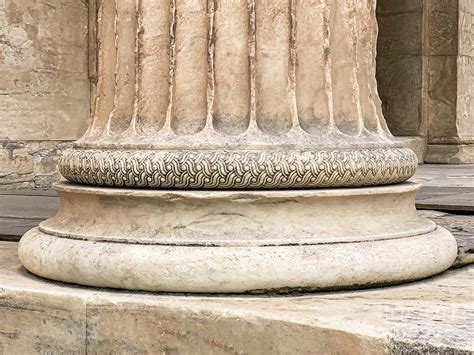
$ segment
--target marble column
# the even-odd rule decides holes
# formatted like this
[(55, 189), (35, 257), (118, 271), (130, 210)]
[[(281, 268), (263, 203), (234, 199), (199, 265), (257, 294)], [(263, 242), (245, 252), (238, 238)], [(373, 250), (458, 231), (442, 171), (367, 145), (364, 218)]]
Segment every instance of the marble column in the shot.
[(93, 121), (87, 133), (62, 158), (58, 168), (66, 180), (56, 185), (62, 202), (58, 214), (26, 234), (20, 242), (19, 257), (27, 269), (39, 275), (56, 280), (88, 285), (147, 290), (194, 292), (248, 292), (272, 289), (326, 289), (402, 282), (436, 274), (448, 268), (456, 257), (456, 244), (449, 232), (417, 216), (413, 201), (418, 185), (404, 182), (414, 174), (418, 158), (391, 135), (382, 116), (375, 77), (375, 45), (376, 39), (375, 0), (168, 0), (100, 0), (98, 20), (98, 86)]

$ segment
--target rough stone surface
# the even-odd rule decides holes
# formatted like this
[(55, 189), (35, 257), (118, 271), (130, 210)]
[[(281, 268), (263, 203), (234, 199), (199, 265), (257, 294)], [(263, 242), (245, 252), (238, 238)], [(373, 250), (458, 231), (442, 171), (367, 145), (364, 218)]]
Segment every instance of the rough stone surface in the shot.
[(387, 123), (394, 134), (402, 136), (421, 136), (427, 138), (428, 145), (425, 161), (429, 163), (447, 163), (452, 164), (473, 162), (474, 112), (472, 101), (474, 96), (473, 82), (474, 74), (472, 39), (474, 35), (472, 0), (393, 1), (389, 0), (379, 0), (377, 9), (380, 32), (378, 44), (377, 77), (379, 84), (379, 90)]
[[(423, 164), (424, 160), (424, 158), (426, 155), (427, 146), (427, 142), (426, 137), (418, 136), (400, 136), (398, 137), (397, 137), (405, 148), (408, 148), (415, 152), (417, 156), (419, 164)], [(419, 169), (419, 165), (418, 168), (416, 169)]]
[(410, 181), (421, 184), (426, 187), (453, 188), (468, 188), (468, 191), (474, 187), (474, 165), (446, 165), (426, 164), (419, 167), (415, 175), (410, 180)]
[[(2, 145), (20, 145), (33, 154), (39, 144), (48, 145), (51, 158), (38, 160), (36, 168), (42, 171), (37, 177), (34, 172), (25, 173), (24, 158), (12, 163), (11, 158), (0, 159), (0, 188), (44, 187), (57, 180), (58, 175), (51, 161), (57, 158), (53, 143), (77, 139), (85, 129), (90, 104), (87, 77), (88, 70), (94, 96), (97, 77), (97, 0), (77, 1), (71, 6), (68, 0), (49, 0), (41, 2), (3, 0), (0, 4), (0, 100), (2, 132), (0, 139)], [(423, 21), (422, 0), (403, 1), (379, 0), (377, 6), (380, 33), (378, 45), (377, 74), (384, 112), (389, 127), (394, 135), (419, 137), (415, 150), (421, 163), (426, 151), (422, 136), (428, 136), (428, 104), (433, 107), (431, 130), (437, 138), (428, 151), (428, 161), (435, 163), (473, 163), (473, 89), (472, 0), (459, 0), (458, 7), (447, 1), (430, 1), (431, 10), (425, 6), (425, 18), (433, 17), (432, 21)], [(239, 93), (250, 94), (251, 84), (248, 80), (234, 80), (230, 86), (225, 76), (236, 77), (240, 72), (238, 68), (249, 68), (253, 62), (246, 61), (243, 52), (235, 53), (228, 59), (236, 70), (232, 73), (220, 76), (225, 50), (233, 50), (225, 41), (231, 39), (241, 46), (246, 46), (246, 38), (236, 35), (238, 28), (248, 20), (245, 11), (239, 11), (239, 1), (218, 9), (215, 20), (217, 26), (227, 29), (218, 34), (224, 40), (215, 45), (216, 91), (213, 103), (215, 108), (214, 123), (218, 131), (236, 134), (243, 130), (250, 117), (243, 98), (236, 99)], [(161, 16), (165, 19), (155, 32), (150, 31), (143, 37), (145, 60), (144, 85), (149, 85), (150, 71), (154, 70), (164, 75), (168, 69), (169, 55), (156, 65), (151, 63), (148, 51), (153, 45), (166, 46), (163, 28), (170, 25), (168, 15), (152, 13), (145, 16), (144, 25), (151, 23), (153, 16)], [(168, 109), (163, 99), (154, 107), (151, 97), (146, 96), (140, 121), (162, 123), (162, 118), (154, 120), (150, 115), (161, 115)], [(308, 97), (302, 96), (299, 102), (305, 107), (302, 122), (305, 128), (311, 127), (310, 111)], [(313, 57), (306, 47), (297, 53), (303, 66)], [(422, 60), (423, 46), (429, 55), (441, 57), (430, 65)], [(239, 13), (240, 25), (227, 20), (229, 12)], [(157, 93), (166, 94), (168, 88), (164, 85), (156, 88)], [(233, 124), (235, 114), (242, 114), (245, 118)], [(318, 91), (317, 81), (307, 92)], [(228, 113), (222, 108), (232, 102), (232, 107)], [(297, 41), (309, 40), (297, 34)], [(87, 41), (87, 22), (89, 22), (89, 40)], [(445, 79), (440, 80), (437, 73), (441, 72)], [(431, 85), (426, 78), (433, 77)], [(150, 132), (146, 128), (140, 132)]]
[(403, 1), (379, 0), (377, 4), (377, 17), (379, 28), (379, 34), (377, 46), (377, 75), (378, 87), (383, 106), (383, 112), (392, 133), (398, 136), (425, 136), (422, 118), (422, 110), (423, 100), (422, 96), (423, 76), (422, 42), (423, 26), (422, 15), (423, 11), (422, 0)]
[(474, 34), (473, 17), (474, 7), (471, 0), (458, 0), (455, 7), (451, 2), (442, 0), (429, 1), (427, 31), (427, 45), (424, 52), (429, 58), (426, 68), (427, 86), (428, 134), (428, 146), (426, 162), (433, 163), (444, 163), (457, 164), (474, 163), (474, 111), (473, 106), (474, 91), (472, 83), (474, 78), (473, 54), (470, 46)]
[(431, 163), (438, 164), (474, 164), (474, 143), (469, 144), (432, 144), (428, 145), (427, 152), (427, 156), (426, 161)]
[(22, 268), (15, 253), (16, 243), (0, 242), (0, 351), (4, 353), (111, 353), (244, 354), (361, 354), (447, 353), (466, 354), (474, 351), (472, 336), (474, 313), (472, 302), (474, 268), (470, 267), (454, 270), (434, 278), (402, 286), (353, 292), (338, 292), (281, 296), (272, 295), (252, 296), (199, 296), (120, 292), (71, 286), (46, 281), (31, 275)]
[(82, 135), (86, 128), (89, 111), (89, 83), (87, 69), (87, 2), (63, 0), (29, 1), (1, 0), (0, 6), (0, 188), (37, 187), (48, 185), (57, 179), (56, 164), (58, 153), (64, 146), (63, 142), (77, 139)]
[(71, 142), (49, 141), (21, 141), (5, 140), (0, 143), (0, 190), (22, 189), (29, 188), (49, 188), (52, 183), (59, 180), (60, 175), (57, 169), (57, 164), (63, 150), (71, 147)]

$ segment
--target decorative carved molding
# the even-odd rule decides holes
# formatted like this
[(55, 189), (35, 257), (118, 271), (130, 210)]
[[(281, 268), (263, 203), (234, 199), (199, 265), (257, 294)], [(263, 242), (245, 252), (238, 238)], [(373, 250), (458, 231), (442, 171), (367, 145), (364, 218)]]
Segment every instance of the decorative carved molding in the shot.
[(99, 186), (113, 186), (155, 188), (238, 189), (249, 188), (261, 189), (296, 188), (349, 187), (398, 183), (407, 180), (414, 174), (417, 164), (417, 157), (411, 150), (403, 148), (377, 148), (345, 150), (330, 149), (315, 151), (161, 151), (86, 150), (76, 149), (65, 152), (59, 164), (59, 170), (66, 179), (76, 183)]

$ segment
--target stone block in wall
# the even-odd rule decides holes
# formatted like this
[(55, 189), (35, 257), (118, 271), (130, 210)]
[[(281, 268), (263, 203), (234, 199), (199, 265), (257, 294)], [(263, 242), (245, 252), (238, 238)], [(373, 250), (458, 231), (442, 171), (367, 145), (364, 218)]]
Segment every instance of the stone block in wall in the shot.
[(458, 116), (457, 127), (459, 137), (464, 141), (474, 145), (474, 53), (474, 0), (459, 0), (459, 50), (457, 62), (458, 68), (458, 81), (457, 85), (458, 89), (457, 116)]
[(474, 57), (474, 4), (473, 0), (459, 0), (459, 31), (458, 56), (465, 56)]
[(426, 159), (427, 162), (437, 164), (474, 164), (474, 144), (432, 144), (428, 145)]
[(421, 11), (404, 11), (400, 13), (379, 13), (377, 18), (379, 27), (379, 39), (377, 45), (377, 50), (380, 57), (407, 56), (417, 56), (421, 55), (422, 49), (422, 18)]
[(415, 12), (420, 12), (422, 9), (422, 4), (423, 0), (378, 0), (377, 5), (377, 14), (395, 14)]
[(0, 6), (0, 127), (0, 140), (71, 140), (79, 138), (86, 129), (89, 110), (89, 84), (87, 66), (87, 4), (83, 1), (57, 0), (32, 1), (3, 0)]
[(377, 62), (377, 68), (378, 90), (382, 101), (384, 114), (388, 125), (392, 133), (397, 136), (414, 136), (419, 134), (421, 125), (420, 118), (422, 107), (422, 98), (421, 94), (422, 86), (422, 79), (421, 75), (422, 59), (420, 56), (399, 56), (395, 57), (380, 57)]
[(426, 16), (428, 17), (427, 28), (425, 32), (426, 38), (425, 55), (434, 56), (445, 56), (456, 55), (458, 51), (458, 1), (448, 0), (431, 0), (427, 2), (427, 12)]
[(452, 140), (457, 134), (456, 123), (457, 118), (456, 114), (457, 98), (457, 60), (456, 56), (432, 56), (429, 60), (429, 67), (425, 68), (428, 79), (427, 83), (428, 127), (429, 143), (445, 143)]
[[(379, 0), (377, 6), (379, 29), (377, 68), (378, 87), (383, 105), (383, 110), (389, 127), (396, 136), (412, 136), (427, 137), (427, 143), (433, 147), (427, 149), (426, 162), (466, 162), (471, 160), (470, 145), (474, 144), (474, 84), (474, 4), (473, 0)], [(447, 155), (443, 161), (442, 157), (443, 151)], [(466, 154), (465, 160), (461, 154)]]
[(60, 155), (63, 150), (71, 146), (71, 142), (45, 141), (2, 141), (0, 144), (0, 190), (5, 189), (28, 188), (49, 188), (53, 182), (59, 180), (60, 176), (56, 166)]
[(473, 58), (474, 50), (474, 28), (473, 24), (474, 2), (470, 0), (429, 0), (428, 5), (428, 27), (426, 31), (427, 43), (425, 53), (429, 58), (427, 67), (428, 117), (428, 131), (429, 135), (426, 161), (432, 163), (447, 163), (454, 164), (474, 162), (474, 109), (473, 105), (474, 91), (474, 62)]
[(474, 56), (458, 56), (457, 61), (458, 78), (457, 79), (457, 118), (456, 125), (458, 136), (464, 141), (474, 144), (474, 66)]
[(57, 157), (65, 142), (79, 138), (86, 130), (90, 107), (90, 94), (88, 72), (88, 1), (54, 0), (0, 0), (0, 189), (23, 187), (47, 187), (59, 177), (56, 168)]
[(423, 25), (423, 0), (378, 0), (377, 5), (377, 17), (379, 28), (379, 34), (377, 46), (377, 73), (378, 89), (382, 102), (383, 112), (389, 128), (393, 134), (400, 137), (403, 145), (412, 149), (416, 152), (420, 162), (422, 162), (426, 148), (426, 140), (423, 136), (425, 129), (422, 115), (423, 105), (423, 59), (422, 55)]

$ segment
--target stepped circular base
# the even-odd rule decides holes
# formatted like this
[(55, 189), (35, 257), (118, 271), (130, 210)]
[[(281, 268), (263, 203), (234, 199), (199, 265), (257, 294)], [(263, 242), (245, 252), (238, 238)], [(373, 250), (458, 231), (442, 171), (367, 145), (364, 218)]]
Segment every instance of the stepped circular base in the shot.
[(56, 186), (61, 198), (61, 209), (56, 216), (25, 234), (19, 245), (19, 259), (28, 270), (40, 276), (60, 281), (93, 286), (156, 291), (218, 293), (255, 292), (266, 290), (296, 289), (309, 290), (365, 287), (376, 285), (391, 284), (423, 278), (442, 272), (452, 264), (457, 254), (456, 242), (449, 232), (418, 216), (414, 207), (414, 198), (418, 185), (409, 183), (392, 186), (352, 189), (269, 191), (168, 191), (95, 188), (63, 183)]

